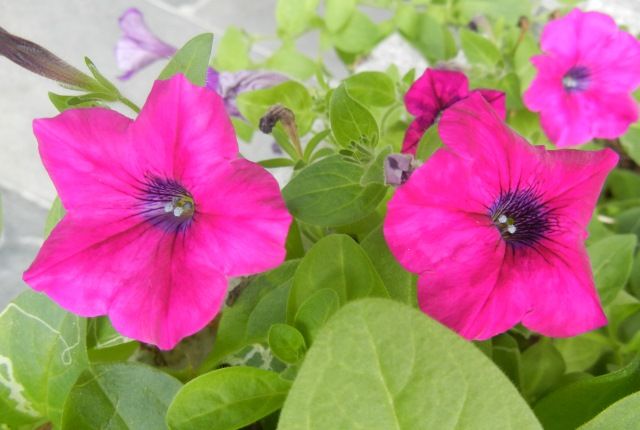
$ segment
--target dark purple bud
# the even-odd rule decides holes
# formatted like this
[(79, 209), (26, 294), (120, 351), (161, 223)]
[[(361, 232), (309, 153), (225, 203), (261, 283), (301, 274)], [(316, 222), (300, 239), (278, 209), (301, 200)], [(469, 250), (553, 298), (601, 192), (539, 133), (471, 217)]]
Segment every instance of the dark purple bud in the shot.
[(393, 186), (399, 186), (405, 183), (409, 178), (411, 174), (415, 169), (414, 158), (411, 154), (391, 154), (385, 159), (384, 164), (385, 184)]
[(9, 33), (0, 26), (0, 54), (22, 67), (34, 73), (61, 83), (80, 88), (90, 90), (95, 82), (92, 78), (67, 63), (44, 48), (32, 42)]
[(278, 104), (270, 107), (263, 117), (259, 120), (259, 129), (266, 134), (270, 134), (278, 122), (280, 122), (285, 132), (289, 138), (295, 149), (297, 154), (302, 158), (302, 151), (295, 120), (295, 114), (289, 109), (282, 105)]
[(176, 48), (166, 43), (153, 34), (145, 24), (143, 15), (137, 8), (130, 8), (123, 13), (119, 19), (119, 25), (122, 31), (122, 36), (118, 41), (116, 47), (116, 59), (118, 67), (125, 72), (118, 79), (126, 80), (143, 68), (158, 60), (171, 57), (176, 52)]

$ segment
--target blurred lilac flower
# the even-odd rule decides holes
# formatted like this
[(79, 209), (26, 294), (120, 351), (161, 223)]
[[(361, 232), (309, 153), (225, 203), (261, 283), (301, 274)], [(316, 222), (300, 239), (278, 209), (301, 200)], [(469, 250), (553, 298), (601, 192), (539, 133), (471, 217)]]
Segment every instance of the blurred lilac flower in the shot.
[(129, 8), (119, 17), (119, 25), (123, 33), (116, 46), (116, 57), (118, 66), (124, 73), (118, 78), (124, 80), (128, 79), (140, 70), (157, 60), (170, 57), (176, 52), (176, 48), (162, 41), (151, 32), (144, 22), (143, 14), (136, 8)]

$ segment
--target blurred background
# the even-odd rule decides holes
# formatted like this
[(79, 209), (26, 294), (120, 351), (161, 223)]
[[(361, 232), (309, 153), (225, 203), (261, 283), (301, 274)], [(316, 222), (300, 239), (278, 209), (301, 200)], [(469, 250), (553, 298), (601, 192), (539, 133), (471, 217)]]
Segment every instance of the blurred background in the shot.
[[(83, 56), (90, 57), (103, 74), (116, 82), (124, 95), (141, 106), (153, 82), (165, 63), (158, 62), (145, 69), (128, 81), (118, 83), (115, 79), (120, 73), (116, 66), (114, 47), (120, 35), (117, 18), (129, 7), (136, 7), (142, 11), (151, 30), (167, 43), (179, 47), (196, 34), (207, 31), (219, 36), (231, 24), (245, 29), (251, 34), (269, 36), (275, 34), (276, 26), (274, 15), (276, 0), (112, 0), (108, 1), (66, 0), (1, 0), (0, 5), (0, 26), (12, 33), (40, 44), (79, 69), (85, 71)], [(41, 244), (46, 216), (56, 193), (40, 161), (31, 127), (32, 118), (55, 116), (57, 112), (48, 99), (48, 91), (66, 93), (57, 84), (23, 70), (0, 56), (0, 197), (2, 201), (3, 227), (0, 236), (0, 309), (25, 287), (20, 276), (30, 264)], [(371, 55), (369, 67), (375, 69), (394, 63), (398, 66), (424, 68), (424, 62), (397, 38), (382, 43)], [(599, 10), (611, 14), (620, 23), (640, 32), (640, 0), (590, 0), (581, 3), (582, 8)], [(272, 157), (270, 145), (254, 143), (241, 149), (244, 155), (254, 160)], [(254, 56), (266, 56), (275, 49), (273, 38), (266, 37), (254, 45)], [(317, 40), (311, 36), (302, 38), (298, 47), (313, 58), (317, 55)], [(368, 7), (367, 11), (377, 21), (391, 16), (388, 11)], [(327, 62), (337, 75), (344, 73), (337, 58), (329, 58)], [(558, 0), (539, 0), (540, 7), (551, 10), (558, 4)]]

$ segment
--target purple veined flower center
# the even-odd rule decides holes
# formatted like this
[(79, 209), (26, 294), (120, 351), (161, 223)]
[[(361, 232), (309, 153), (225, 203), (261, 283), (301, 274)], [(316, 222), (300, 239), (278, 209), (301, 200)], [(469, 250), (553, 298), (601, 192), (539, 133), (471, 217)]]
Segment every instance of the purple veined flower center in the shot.
[(533, 246), (543, 239), (553, 226), (553, 220), (551, 216), (551, 212), (533, 189), (518, 189), (514, 191), (502, 192), (489, 209), (489, 215), (493, 223), (500, 233), (503, 239), (510, 245), (514, 247), (525, 246), (529, 247)]
[(589, 84), (589, 79), (590, 75), (589, 71), (586, 67), (582, 66), (574, 66), (566, 72), (562, 79), (562, 84), (564, 88), (567, 92), (583, 91), (586, 90)]
[(140, 214), (150, 223), (157, 227), (169, 232), (181, 232), (185, 231), (192, 221), (196, 208), (195, 202), (191, 194), (177, 181), (172, 179), (162, 178), (155, 176), (147, 176), (143, 186), (142, 191), (138, 197), (139, 201)]

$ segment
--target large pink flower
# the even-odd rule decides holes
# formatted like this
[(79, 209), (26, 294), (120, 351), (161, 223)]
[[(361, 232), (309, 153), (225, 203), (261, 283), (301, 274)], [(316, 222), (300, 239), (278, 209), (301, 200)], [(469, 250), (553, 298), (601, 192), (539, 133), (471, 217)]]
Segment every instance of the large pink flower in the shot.
[(86, 317), (108, 314), (115, 328), (124, 335), (168, 349), (180, 340), (204, 327), (221, 309), (227, 290), (227, 277), (261, 272), (276, 266), (286, 257), (284, 244), (291, 218), (286, 209), (275, 179), (260, 166), (238, 157), (237, 142), (221, 98), (212, 91), (192, 85), (180, 74), (169, 80), (156, 82), (140, 114), (134, 121), (112, 110), (99, 108), (69, 110), (54, 118), (33, 121), (43, 162), (55, 185), (67, 213), (46, 241), (24, 279), (34, 289), (42, 291), (68, 310)]
[(435, 123), (444, 110), (471, 94), (480, 93), (504, 119), (506, 114), (504, 93), (496, 90), (480, 89), (469, 91), (468, 79), (463, 73), (450, 70), (426, 69), (422, 76), (413, 83), (406, 94), (404, 99), (406, 107), (409, 113), (416, 117), (407, 130), (403, 141), (402, 152), (415, 154), (420, 140), (427, 129)]
[(473, 95), (446, 110), (438, 128), (444, 145), (398, 189), (389, 204), (384, 227), (384, 234), (393, 253), (405, 268), (420, 275), (418, 287), (419, 304), (425, 312), (469, 339), (485, 339), (507, 330), (520, 321), (527, 327), (548, 336), (570, 336), (604, 325), (606, 321), (594, 285), (588, 257), (583, 243), (587, 236), (586, 229), (606, 175), (616, 164), (618, 157), (613, 151), (548, 150), (530, 145), (506, 126), (481, 96)]
[(630, 124), (638, 120), (638, 107), (631, 94), (640, 84), (640, 42), (629, 34), (620, 30), (609, 16), (596, 12), (585, 12), (575, 9), (566, 16), (552, 21), (545, 26), (541, 39), (542, 55), (534, 56), (531, 60), (538, 70), (536, 77), (524, 95), (524, 103), (531, 111), (540, 112), (542, 126), (549, 139), (559, 146), (583, 144), (594, 138), (615, 138), (625, 133)]

